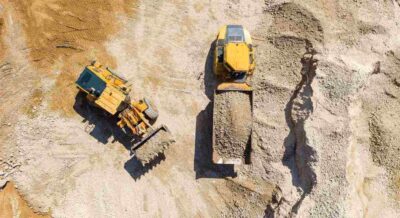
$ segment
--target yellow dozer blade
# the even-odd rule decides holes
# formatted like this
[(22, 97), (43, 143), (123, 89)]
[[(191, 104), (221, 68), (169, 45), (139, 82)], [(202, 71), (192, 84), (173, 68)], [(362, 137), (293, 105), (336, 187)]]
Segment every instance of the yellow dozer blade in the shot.
[(253, 101), (253, 89), (248, 85), (244, 83), (222, 83), (217, 89), (214, 94), (213, 128), (213, 136), (212, 140), (213, 146), (213, 162), (216, 164), (232, 164), (239, 165), (244, 163), (246, 164), (250, 164), (250, 159), (252, 139)]
[(164, 125), (152, 130), (144, 136), (138, 142), (134, 142), (131, 148), (131, 151), (142, 164), (145, 165), (150, 162), (154, 159), (159, 155), (164, 153), (164, 150), (168, 148), (172, 144), (175, 142), (168, 128)]

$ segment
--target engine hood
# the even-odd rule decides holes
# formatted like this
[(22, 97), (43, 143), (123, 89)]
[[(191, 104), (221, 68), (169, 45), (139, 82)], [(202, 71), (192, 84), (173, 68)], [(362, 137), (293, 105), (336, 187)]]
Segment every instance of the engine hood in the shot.
[(232, 42), (225, 45), (224, 58), (229, 71), (242, 72), (247, 72), (249, 69), (250, 63), (249, 56), (250, 52), (248, 47), (245, 42), (235, 43)]

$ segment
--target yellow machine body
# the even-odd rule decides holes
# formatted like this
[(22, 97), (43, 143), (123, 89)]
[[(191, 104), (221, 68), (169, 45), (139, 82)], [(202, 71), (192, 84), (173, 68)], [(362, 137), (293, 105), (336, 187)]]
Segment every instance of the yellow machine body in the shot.
[(134, 135), (142, 136), (148, 132), (148, 130), (151, 126), (147, 118), (145, 117), (144, 112), (148, 109), (148, 105), (142, 100), (136, 102), (130, 100), (129, 94), (131, 90), (131, 85), (123, 78), (108, 68), (103, 68), (103, 66), (97, 62), (93, 62), (92, 64), (86, 67), (79, 78), (76, 83), (78, 88), (87, 94), (86, 98), (92, 103), (106, 111), (112, 115), (118, 114), (120, 121), (117, 123), (119, 127), (124, 128), (125, 126), (129, 127)]
[[(101, 64), (95, 62), (90, 65), (86, 67), (82, 73), (80, 78), (78, 79), (77, 86), (80, 90), (87, 93), (88, 100), (94, 103), (99, 107), (105, 110), (112, 115), (114, 115), (118, 112), (122, 110), (125, 102), (129, 100), (129, 93), (131, 90), (131, 86), (127, 82), (127, 81), (113, 72), (108, 68), (103, 68)], [(85, 84), (85, 77), (90, 75), (93, 77), (97, 77), (95, 82), (89, 81), (94, 78), (88, 78)], [(86, 84), (91, 82), (94, 84)], [(93, 85), (90, 87), (87, 85)]]
[[(238, 145), (228, 139), (225, 144), (221, 146), (222, 137), (216, 133), (227, 132), (231, 132), (231, 126), (220, 127), (220, 125), (216, 125), (217, 120), (233, 120), (233, 118), (224, 116), (239, 116), (241, 115), (226, 113), (219, 113), (221, 105), (218, 101), (231, 102), (235, 102), (234, 98), (242, 98), (244, 95), (228, 95), (229, 92), (238, 92), (248, 96), (249, 101), (242, 101), (243, 108), (251, 108), (245, 113), (251, 113), (250, 118), (242, 123), (243, 126), (251, 126), (253, 114), (253, 89), (251, 85), (251, 77), (255, 69), (254, 51), (252, 41), (249, 32), (240, 25), (224, 25), (219, 31), (215, 43), (213, 66), (214, 74), (218, 77), (219, 83), (214, 93), (213, 135), (212, 137), (213, 151), (212, 155), (213, 163), (218, 164), (231, 164), (238, 165), (243, 163), (250, 164), (252, 159), (250, 157), (252, 145), (252, 129), (249, 133), (247, 143)], [(236, 154), (228, 153), (234, 150), (243, 151), (243, 156), (239, 158)], [(222, 100), (223, 96), (230, 96), (229, 99)], [(237, 149), (231, 149), (233, 145)], [(221, 152), (223, 150), (226, 152)]]
[(120, 121), (117, 123), (120, 128), (127, 126), (132, 132), (135, 135), (141, 136), (147, 133), (149, 128), (151, 126), (144, 114), (144, 112), (148, 107), (146, 103), (141, 100), (138, 102), (131, 102), (131, 105), (126, 109), (119, 114)]
[[(92, 64), (86, 67), (80, 75), (76, 83), (79, 90), (86, 94), (86, 98), (90, 103), (114, 116), (118, 116), (117, 125), (127, 134), (126, 130), (130, 130), (133, 135), (131, 142), (132, 142), (131, 151), (142, 164), (147, 164), (165, 150), (174, 141), (170, 135), (168, 128), (164, 125), (154, 129), (151, 123), (155, 122), (158, 116), (158, 110), (145, 98), (138, 101), (131, 101), (129, 95), (131, 87), (127, 80), (117, 74), (108, 68), (104, 68), (96, 62), (92, 62)], [(147, 146), (142, 146), (145, 142)]]
[(251, 38), (248, 31), (240, 25), (224, 25), (219, 31), (216, 41), (214, 55), (214, 73), (225, 83), (229, 83), (229, 85), (220, 86), (220, 88), (231, 88), (238, 89), (243, 88), (247, 91), (249, 87), (237, 84), (248, 83), (248, 77), (252, 75), (255, 68), (254, 52)]

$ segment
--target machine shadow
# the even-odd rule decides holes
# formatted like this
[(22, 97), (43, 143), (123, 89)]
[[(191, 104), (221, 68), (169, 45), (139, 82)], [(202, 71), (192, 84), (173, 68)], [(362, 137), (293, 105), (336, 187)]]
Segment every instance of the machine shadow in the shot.
[(213, 53), (215, 46), (215, 40), (211, 45), (207, 57), (205, 65), (204, 75), (204, 79), (205, 95), (209, 98), (211, 102), (207, 105), (205, 109), (198, 114), (196, 118), (195, 146), (194, 165), (194, 169), (196, 173), (196, 179), (203, 178), (217, 178), (236, 177), (237, 175), (234, 169), (234, 165), (226, 164), (214, 164), (212, 160), (212, 151), (213, 153), (212, 145), (213, 103), (213, 99), (214, 91), (217, 86), (217, 79), (213, 72)]
[[(296, 98), (300, 97), (305, 99), (302, 106), (296, 105), (301, 110), (308, 110), (312, 113), (314, 110), (313, 102), (310, 100), (313, 95), (313, 91), (311, 85), (316, 75), (315, 71), (316, 69), (312, 62), (306, 61), (305, 56), (312, 54), (312, 55), (316, 54), (309, 42), (306, 47), (307, 52), (303, 54), (303, 58), (301, 58), (300, 62), (302, 66), (300, 73), (302, 77), (301, 81), (297, 85), (293, 93), (286, 105), (284, 110), (286, 123), (290, 130), (287, 136), (284, 140), (285, 151), (282, 160), (283, 165), (289, 168), (292, 175), (292, 184), (298, 188), (303, 190), (303, 192), (298, 200), (292, 207), (291, 213), (296, 214), (306, 196), (311, 193), (312, 188), (315, 184), (311, 182), (305, 182), (303, 174), (308, 171), (307, 177), (313, 178), (317, 177), (311, 168), (304, 168), (300, 171), (297, 161), (298, 143), (304, 143), (305, 139), (304, 120), (293, 121), (293, 112)], [(273, 217), (275, 216), (272, 209), (269, 206), (266, 210), (266, 217)], [(312, 152), (306, 150), (303, 145), (301, 152), (308, 154)], [(305, 86), (306, 92), (301, 93), (302, 86)], [(300, 157), (304, 159), (304, 156)]]
[(86, 101), (83, 93), (79, 92), (75, 98), (75, 103), (73, 107), (75, 111), (83, 118), (82, 123), (86, 123), (85, 130), (89, 134), (103, 144), (107, 144), (111, 138), (113, 143), (117, 141), (123, 145), (129, 151), (131, 146), (131, 141), (130, 137), (125, 134), (116, 124), (117, 122), (117, 118), (109, 115), (100, 109), (96, 107), (91, 105)]
[(165, 161), (166, 158), (164, 154), (159, 154), (156, 158), (152, 160), (148, 163), (144, 165), (135, 157), (133, 157), (124, 164), (124, 168), (130, 175), (135, 181), (139, 179), (144, 175), (163, 161)]
[[(100, 109), (94, 106), (92, 106), (85, 100), (85, 96), (81, 93), (78, 93), (75, 98), (75, 102), (73, 107), (75, 111), (83, 118), (82, 123), (86, 123), (85, 131), (93, 137), (103, 144), (107, 144), (111, 138), (113, 143), (117, 141), (123, 145), (130, 153), (131, 144), (132, 137), (124, 133), (116, 124), (118, 122), (118, 118), (114, 116), (110, 116)], [(160, 162), (166, 158), (161, 155), (149, 163), (144, 165), (134, 156), (123, 165), (125, 169), (132, 177), (135, 181), (136, 180), (149, 171)]]

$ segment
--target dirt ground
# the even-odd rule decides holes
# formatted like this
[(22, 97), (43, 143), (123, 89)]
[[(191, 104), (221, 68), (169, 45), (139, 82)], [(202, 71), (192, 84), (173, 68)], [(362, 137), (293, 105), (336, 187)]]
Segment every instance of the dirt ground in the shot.
[(20, 195), (12, 182), (7, 182), (9, 183), (4, 184), (4, 187), (2, 187), (2, 191), (0, 193), (1, 204), (0, 205), (0, 217), (25, 217), (38, 218), (42, 218), (51, 217), (48, 215), (41, 215), (37, 213), (34, 212), (27, 204)]
[[(157, 0), (152, 1), (130, 0), (83, 0), (79, 1), (55, 0), (14, 1), (0, 0), (0, 136), (0, 184), (10, 181), (0, 192), (0, 216), (11, 217), (16, 214), (27, 217), (35, 211), (57, 217), (400, 217), (399, 115), (400, 111), (400, 3), (395, 0), (378, 1), (328, 0), (213, 0), (209, 1)], [(256, 70), (252, 80), (254, 88), (252, 165), (216, 166), (211, 161), (213, 98), (216, 80), (212, 73), (212, 43), (220, 26), (225, 24), (243, 24), (250, 32), (255, 43)], [(101, 112), (75, 105), (76, 89), (73, 81), (90, 60), (96, 60), (114, 69), (133, 83), (132, 98), (151, 98), (161, 114), (155, 126), (163, 124), (168, 126), (176, 142), (146, 168), (129, 154), (127, 140), (110, 119), (105, 119)], [(9, 184), (14, 184), (19, 193), (13, 191)], [(25, 209), (28, 204), (32, 211)]]

